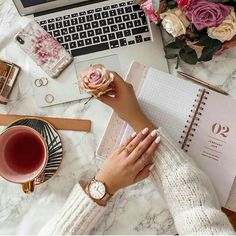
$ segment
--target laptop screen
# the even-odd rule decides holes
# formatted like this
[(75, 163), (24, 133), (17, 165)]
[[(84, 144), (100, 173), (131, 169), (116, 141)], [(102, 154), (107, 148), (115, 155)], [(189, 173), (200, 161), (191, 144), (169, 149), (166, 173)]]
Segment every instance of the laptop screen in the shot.
[(29, 7), (37, 5), (42, 4), (53, 1), (57, 1), (55, 0), (21, 0), (23, 6), (25, 7)]
[(86, 2), (93, 2), (93, 0), (92, 1), (90, 0), (56, 0), (13, 0), (14, 3), (20, 14), (21, 15), (27, 15), (40, 12), (65, 6), (79, 3)]

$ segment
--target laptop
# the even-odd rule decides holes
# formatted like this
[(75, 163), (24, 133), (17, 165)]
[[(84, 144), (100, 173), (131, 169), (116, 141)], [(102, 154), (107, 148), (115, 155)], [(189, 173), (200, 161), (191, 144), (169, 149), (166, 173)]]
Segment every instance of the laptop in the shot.
[[(104, 64), (107, 68), (117, 71), (121, 76), (125, 77), (131, 63), (134, 60), (144, 64), (164, 71), (168, 71), (168, 66), (164, 54), (162, 39), (159, 29), (156, 25), (150, 23), (141, 9), (130, 0), (60, 0), (13, 0), (14, 3), (20, 15), (24, 16), (26, 15), (34, 19), (48, 32), (61, 43), (64, 48), (74, 56), (74, 63), (67, 68), (58, 79), (52, 82), (51, 86), (54, 96), (58, 95), (54, 100), (52, 105), (64, 102), (76, 100), (89, 96), (81, 90), (78, 93), (78, 87), (74, 86), (77, 80), (80, 71), (92, 64), (99, 63)], [(41, 107), (49, 105), (45, 103), (42, 89), (36, 97), (41, 101)], [(70, 91), (65, 96), (61, 96), (62, 89)]]

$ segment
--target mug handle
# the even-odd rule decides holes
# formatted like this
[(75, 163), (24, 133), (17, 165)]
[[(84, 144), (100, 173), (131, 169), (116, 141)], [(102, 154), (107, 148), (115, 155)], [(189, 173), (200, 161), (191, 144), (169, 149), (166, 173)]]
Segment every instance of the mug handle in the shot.
[(25, 193), (32, 193), (34, 191), (35, 187), (35, 180), (33, 180), (22, 184), (22, 189), (24, 192)]

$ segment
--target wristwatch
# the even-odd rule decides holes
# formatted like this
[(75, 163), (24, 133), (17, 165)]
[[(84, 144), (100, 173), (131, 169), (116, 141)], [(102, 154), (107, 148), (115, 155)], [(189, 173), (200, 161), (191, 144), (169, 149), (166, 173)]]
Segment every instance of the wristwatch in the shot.
[(106, 205), (107, 201), (112, 197), (112, 194), (108, 193), (107, 190), (105, 183), (104, 183), (101, 181), (95, 179), (95, 176), (87, 185), (85, 189), (85, 190), (92, 199), (93, 200), (99, 204), (102, 205)]

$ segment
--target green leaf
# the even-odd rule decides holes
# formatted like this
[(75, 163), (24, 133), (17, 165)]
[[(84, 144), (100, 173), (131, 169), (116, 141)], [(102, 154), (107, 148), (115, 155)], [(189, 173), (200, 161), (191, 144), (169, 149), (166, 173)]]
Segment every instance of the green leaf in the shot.
[(174, 53), (168, 53), (170, 54), (165, 54), (165, 58), (168, 59), (172, 59), (178, 57), (178, 54)]
[(221, 50), (222, 44), (218, 44), (220, 45), (214, 45), (210, 47), (205, 47), (202, 52), (202, 54), (198, 60), (199, 61), (207, 61), (211, 60), (216, 52), (217, 52), (220, 48)]
[(176, 69), (178, 69), (180, 60), (180, 59), (179, 55), (177, 58), (177, 62), (175, 68)]
[(173, 9), (173, 8), (177, 7), (177, 2), (173, 0), (167, 2), (167, 6), (169, 9)]
[(189, 52), (187, 52), (183, 49), (181, 49), (179, 53), (179, 55), (183, 61), (184, 61), (189, 64), (196, 64), (198, 60), (197, 58), (197, 54), (196, 54), (195, 50), (193, 50)]
[(205, 46), (209, 47), (213, 45), (218, 45), (222, 43), (219, 41), (220, 40), (210, 38), (208, 35), (203, 35), (196, 44), (197, 45), (201, 46)]

